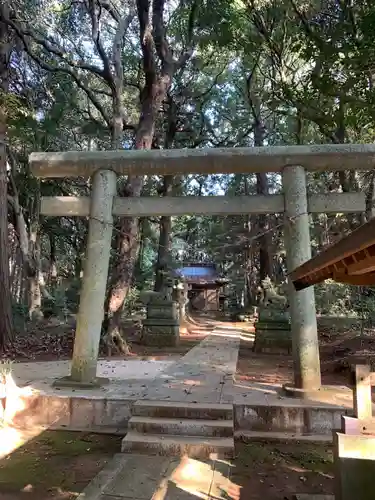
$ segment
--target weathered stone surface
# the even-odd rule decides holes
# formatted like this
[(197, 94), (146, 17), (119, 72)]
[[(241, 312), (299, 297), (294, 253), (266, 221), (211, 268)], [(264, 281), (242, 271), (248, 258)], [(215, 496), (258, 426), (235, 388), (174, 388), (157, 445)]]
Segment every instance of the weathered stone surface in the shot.
[(177, 304), (173, 302), (169, 305), (161, 304), (152, 304), (154, 303), (149, 304), (147, 308), (147, 312), (148, 318), (156, 319), (160, 318), (162, 319), (166, 318), (167, 319), (171, 319), (177, 321), (179, 316), (178, 311)]
[(158, 346), (174, 346), (178, 343), (179, 337), (179, 313), (178, 304), (172, 300), (172, 287), (168, 284), (163, 291), (157, 292), (144, 292), (144, 296), (143, 300), (147, 305), (147, 317), (143, 322), (142, 339), (144, 344)]
[(291, 318), (289, 311), (285, 311), (273, 308), (261, 308), (259, 311), (259, 316), (258, 314), (259, 321), (282, 321), (290, 324)]
[(132, 414), (136, 416), (143, 416), (165, 418), (179, 418), (202, 419), (218, 420), (233, 419), (233, 406), (230, 404), (214, 404), (198, 403), (184, 402), (162, 401), (151, 401), (139, 400), (133, 405)]
[(158, 455), (181, 456), (188, 455), (195, 458), (209, 458), (211, 454), (215, 453), (222, 458), (232, 458), (234, 451), (234, 438), (208, 438), (184, 436), (172, 436), (144, 435), (130, 430), (122, 441), (122, 452), (157, 454)]
[(258, 321), (255, 324), (255, 339), (253, 348), (254, 352), (280, 352), (280, 350), (286, 350), (291, 353), (292, 347), (290, 313), (283, 308), (282, 304), (270, 304), (266, 307), (261, 307), (259, 311)]
[(70, 400), (68, 397), (48, 396), (44, 396), (45, 399), (48, 400), (48, 423), (51, 425), (65, 426), (69, 425), (70, 421), (70, 407), (71, 409)]
[[(292, 321), (291, 325), (293, 342), (294, 380), (295, 387), (307, 391), (318, 390), (321, 385), (320, 363), (314, 291), (313, 286), (297, 292), (291, 282), (288, 282), (289, 290), (288, 295)], [(311, 247), (307, 199), (306, 176), (304, 168), (296, 163), (294, 167), (289, 163), (282, 173), (285, 202), (285, 209), (286, 223), (284, 227), (284, 234), (288, 269), (289, 273), (311, 258)]]
[(116, 193), (116, 175), (111, 171), (99, 171), (94, 175), (91, 196), (89, 228), (87, 246), (87, 251), (84, 264), (84, 278), (80, 295), (80, 301), (74, 345), (71, 373), (72, 381), (90, 383), (96, 378), (97, 363), (101, 331), (104, 314), (104, 305), (110, 255), (113, 224), (112, 208), (113, 202), (113, 197)]
[(256, 329), (255, 339), (253, 348), (254, 352), (278, 352), (281, 350), (285, 350), (290, 353), (292, 350), (292, 336), (290, 330), (280, 329), (271, 329), (273, 330), (264, 329), (260, 330)]
[[(152, 346), (159, 346), (161, 347), (166, 346), (170, 346), (172, 347), (178, 345), (179, 339), (179, 331), (174, 327), (162, 327), (164, 328), (158, 327), (158, 331), (154, 331), (149, 329), (143, 332), (142, 337), (142, 341), (145, 345)], [(164, 330), (169, 328), (176, 331), (169, 332)]]
[(262, 321), (258, 321), (255, 325), (255, 331), (272, 330), (283, 330), (291, 332), (290, 331), (290, 325), (287, 321), (277, 320), (269, 320), (265, 321), (261, 320)]
[[(104, 467), (77, 497), (77, 500), (101, 500), (105, 497), (102, 494), (106, 487), (110, 486), (119, 473), (125, 468), (129, 457), (119, 453), (113, 456), (112, 460), (104, 466)], [(111, 497), (112, 500), (116, 500), (116, 497)]]
[(304, 412), (304, 408), (294, 408), (258, 405), (257, 406), (235, 405), (235, 428), (252, 431), (287, 431), (301, 434), (305, 431)]
[(132, 416), (129, 421), (127, 429), (136, 431), (140, 433), (176, 435), (212, 437), (228, 437), (233, 436), (233, 420), (217, 420), (195, 419), (187, 418), (183, 419), (179, 418), (164, 418), (148, 417)]
[(345, 170), (356, 169), (359, 164), (362, 170), (374, 170), (375, 145), (371, 144), (324, 144), (322, 145), (312, 145), (218, 148), (177, 149), (163, 150), (76, 151), (40, 153), (31, 153), (29, 160), (33, 174), (39, 177), (89, 177), (99, 170), (107, 167), (121, 175), (172, 175), (197, 173), (202, 174), (223, 173), (266, 172), (282, 171), (286, 165), (302, 165), (308, 170), (314, 171), (331, 170)]
[(170, 326), (179, 327), (179, 321), (175, 319), (171, 318), (148, 318), (144, 320), (143, 321), (143, 326), (148, 328), (153, 326), (157, 327)]
[(111, 426), (117, 426), (120, 428), (126, 428), (131, 415), (131, 402), (126, 400), (116, 399), (105, 399), (103, 405), (99, 404), (99, 400), (95, 402), (95, 413), (94, 424), (98, 426), (104, 426), (102, 427)]
[(165, 473), (169, 465), (170, 460), (166, 458), (157, 460), (153, 457), (130, 455), (124, 466), (117, 474), (113, 481), (105, 487), (103, 493), (116, 496), (125, 496), (129, 499), (149, 500), (152, 498), (155, 488)]
[[(95, 405), (96, 401), (94, 400), (83, 398), (71, 398), (71, 406), (70, 425), (75, 428), (89, 429), (94, 423), (95, 413)], [(104, 406), (104, 401), (102, 400), (97, 403)]]

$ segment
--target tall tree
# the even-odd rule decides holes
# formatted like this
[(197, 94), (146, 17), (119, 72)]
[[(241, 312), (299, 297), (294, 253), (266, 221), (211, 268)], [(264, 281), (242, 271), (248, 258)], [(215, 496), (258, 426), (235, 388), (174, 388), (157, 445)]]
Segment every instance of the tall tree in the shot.
[[(191, 2), (181, 3), (182, 8), (187, 12), (186, 31), (182, 38), (183, 49), (177, 59), (167, 37), (164, 17), (166, 8), (164, 0), (137, 0), (137, 8), (140, 31), (140, 41), (142, 52), (142, 62), (144, 74), (144, 84), (140, 94), (141, 100), (140, 116), (135, 136), (135, 149), (151, 149), (153, 144), (155, 129), (160, 111), (176, 72), (184, 67), (192, 55), (194, 46), (194, 25), (198, 6), (196, 0)], [(132, 283), (139, 245), (138, 236), (138, 219), (133, 217), (122, 218), (118, 234), (117, 247), (117, 255), (110, 282), (110, 287), (108, 305), (108, 314), (112, 325), (116, 326), (120, 319), (123, 304)], [(129, 176), (127, 183), (120, 195), (127, 196), (140, 196), (143, 184), (143, 176)]]
[[(8, 209), (7, 205), (8, 201), (7, 190), (8, 185), (7, 166), (7, 118), (8, 108), (7, 103), (9, 87), (9, 63), (12, 44), (11, 36), (7, 25), (0, 20), (0, 350), (3, 350), (6, 346), (13, 338), (12, 306), (11, 299), (9, 267), (9, 248), (8, 225)], [(9, 9), (7, 0), (0, 5), (0, 10), (5, 11)]]

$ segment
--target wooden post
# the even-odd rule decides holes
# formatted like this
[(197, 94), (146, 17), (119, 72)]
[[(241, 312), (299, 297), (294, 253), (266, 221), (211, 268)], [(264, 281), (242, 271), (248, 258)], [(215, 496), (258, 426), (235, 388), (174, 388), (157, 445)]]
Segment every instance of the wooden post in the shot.
[(368, 419), (372, 417), (372, 406), (371, 383), (371, 371), (370, 366), (366, 365), (356, 365), (354, 372), (353, 403), (354, 411), (354, 416), (359, 419)]
[(335, 479), (334, 483), (335, 489), (335, 500), (372, 500), (374, 496), (375, 453), (375, 437), (371, 436), (344, 434), (337, 432), (333, 434), (335, 474)]
[[(309, 392), (317, 390), (321, 387), (321, 381), (319, 351), (314, 291), (313, 286), (298, 292), (294, 289), (293, 284), (289, 281), (289, 299), (291, 314), (291, 321), (294, 369), (294, 388), (290, 387), (286, 388), (302, 397)], [(290, 272), (311, 258), (311, 248), (307, 199), (305, 169), (300, 166), (287, 166), (282, 172), (285, 203), (285, 220), (284, 233), (288, 271)]]
[(107, 170), (96, 172), (93, 178), (90, 211), (89, 231), (83, 278), (72, 362), (71, 375), (66, 382), (86, 386), (97, 386), (99, 382), (96, 376), (98, 354), (102, 324), (104, 313), (104, 305), (109, 263), (113, 225), (112, 209), (113, 201), (116, 191), (116, 173)]

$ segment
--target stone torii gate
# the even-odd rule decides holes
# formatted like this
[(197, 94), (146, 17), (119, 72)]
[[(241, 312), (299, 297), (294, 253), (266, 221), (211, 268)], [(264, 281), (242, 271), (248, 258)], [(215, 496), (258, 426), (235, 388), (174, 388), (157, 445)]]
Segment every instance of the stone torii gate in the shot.
[[(134, 216), (138, 217), (193, 214), (217, 215), (286, 213), (285, 240), (288, 271), (292, 271), (311, 258), (311, 247), (309, 229), (309, 213), (363, 212), (365, 208), (365, 193), (340, 193), (308, 194), (306, 187), (306, 171), (347, 170), (371, 170), (375, 168), (375, 145), (314, 145), (216, 149), (129, 151), (92, 151), (30, 154), (30, 163), (33, 174), (40, 178), (92, 177), (92, 197), (44, 197), (41, 201), (41, 214), (48, 216), (78, 216), (89, 217), (89, 231), (71, 372), (66, 382), (87, 387), (99, 385), (96, 372), (112, 236), (113, 216)], [(116, 175), (166, 175), (252, 173), (281, 172), (283, 184), (283, 195), (257, 195), (233, 197), (220, 196), (200, 197), (157, 197), (123, 198), (116, 197)], [(294, 389), (299, 394), (318, 390), (321, 385), (319, 351), (313, 286), (297, 292), (292, 285), (288, 288), (291, 312), (294, 371)]]

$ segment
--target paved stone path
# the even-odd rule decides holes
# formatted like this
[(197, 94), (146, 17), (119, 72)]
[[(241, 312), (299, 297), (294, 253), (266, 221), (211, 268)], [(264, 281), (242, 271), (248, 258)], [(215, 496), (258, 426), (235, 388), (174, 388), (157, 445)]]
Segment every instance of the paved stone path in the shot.
[(215, 403), (233, 403), (233, 380), (236, 370), (240, 340), (240, 331), (229, 327), (221, 327), (216, 329), (198, 345), (190, 350), (185, 356), (165, 369), (147, 386), (147, 391), (141, 399), (156, 400), (165, 400), (182, 402)]
[(208, 460), (206, 461), (196, 460), (186, 457), (178, 458), (149, 456), (132, 454), (117, 454), (78, 497), (78, 500), (195, 500), (199, 498), (209, 500), (239, 499), (239, 487), (229, 480), (231, 464), (223, 461)]
[[(117, 454), (109, 464), (88, 486), (78, 498), (83, 500), (168, 500), (219, 499), (239, 498), (238, 488), (230, 482), (230, 463), (213, 458), (205, 461), (182, 457), (160, 457), (131, 454)], [(197, 346), (192, 349), (182, 358), (168, 367), (148, 384), (147, 391), (142, 400), (208, 403), (233, 403), (233, 379), (236, 369), (240, 339), (240, 331), (229, 327), (217, 328)]]

